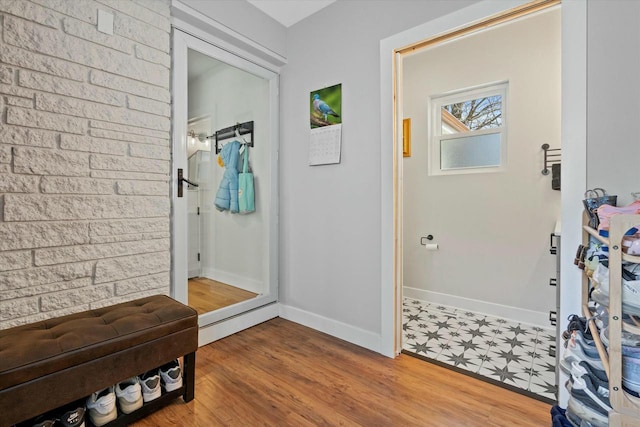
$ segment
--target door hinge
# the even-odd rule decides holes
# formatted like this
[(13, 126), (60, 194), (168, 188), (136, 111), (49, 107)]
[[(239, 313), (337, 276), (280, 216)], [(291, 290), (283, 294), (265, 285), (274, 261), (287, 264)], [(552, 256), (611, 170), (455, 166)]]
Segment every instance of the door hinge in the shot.
[(200, 215), (200, 207), (197, 207), (197, 215)]
[(200, 257), (200, 253), (198, 253), (197, 256), (197, 261), (200, 261), (201, 255)]

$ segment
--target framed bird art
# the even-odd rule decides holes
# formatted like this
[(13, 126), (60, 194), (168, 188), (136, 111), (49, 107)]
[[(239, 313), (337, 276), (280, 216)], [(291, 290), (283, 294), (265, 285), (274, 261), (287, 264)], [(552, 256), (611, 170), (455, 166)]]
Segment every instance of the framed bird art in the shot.
[(339, 124), (342, 123), (341, 111), (342, 97), (341, 84), (334, 85), (310, 92), (310, 128), (314, 128)]

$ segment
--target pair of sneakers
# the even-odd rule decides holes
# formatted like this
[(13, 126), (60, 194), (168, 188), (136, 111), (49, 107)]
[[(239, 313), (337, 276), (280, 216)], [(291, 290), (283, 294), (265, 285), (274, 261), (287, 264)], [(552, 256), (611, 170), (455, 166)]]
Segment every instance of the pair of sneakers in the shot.
[(569, 339), (566, 343), (566, 348), (560, 361), (560, 368), (568, 375), (570, 375), (573, 362), (579, 362), (584, 361), (594, 368), (599, 370), (604, 371), (604, 366), (600, 357), (594, 341), (585, 336), (585, 334), (580, 330), (578, 329), (573, 331)]
[[(623, 262), (622, 275), (622, 285), (621, 289), (622, 307), (622, 313), (640, 316), (640, 278), (638, 275), (639, 271), (637, 266)], [(592, 300), (604, 306), (609, 306), (609, 274), (608, 263), (600, 262), (593, 272), (592, 279), (594, 287), (591, 293)]]
[(26, 421), (17, 425), (17, 427), (85, 427), (85, 414), (86, 410), (84, 400), (78, 400), (55, 410), (39, 416), (31, 420)]
[[(635, 334), (622, 330), (621, 333), (622, 372), (622, 384), (624, 389), (638, 398), (640, 391), (640, 335)], [(600, 337), (603, 344), (608, 350), (609, 346), (609, 329), (608, 327), (601, 330)]]
[(593, 368), (592, 366), (585, 362), (572, 362), (570, 379), (567, 383), (567, 387), (570, 393), (567, 410), (570, 415), (569, 418), (570, 422), (573, 417), (581, 420), (580, 426), (585, 422), (594, 427), (606, 427), (609, 425), (608, 420), (608, 414), (612, 409), (609, 397), (609, 386), (606, 374), (603, 370)]
[(162, 393), (162, 387), (167, 393), (178, 389), (182, 387), (182, 372), (178, 360), (176, 359), (158, 368), (146, 372), (140, 376), (140, 381), (144, 402), (148, 402), (156, 399), (160, 397)]
[(118, 415), (117, 405), (123, 414), (128, 414), (140, 408), (143, 404), (143, 399), (140, 381), (138, 377), (132, 377), (112, 386), (94, 393), (87, 399), (86, 406), (92, 423), (97, 427), (104, 425), (116, 419)]
[[(148, 372), (139, 377), (133, 377), (120, 382), (115, 385), (93, 393), (86, 399), (86, 409), (93, 424), (98, 427), (102, 426), (116, 419), (118, 415), (117, 405), (124, 414), (128, 414), (142, 407), (143, 403), (157, 399), (161, 394), (161, 385), (168, 392), (176, 390), (182, 387), (182, 374), (178, 360), (174, 360), (158, 368)], [(85, 407), (82, 406), (82, 422), (63, 424), (64, 427), (84, 427), (84, 415)], [(37, 424), (36, 427), (53, 427), (53, 422), (49, 424)]]
[(580, 330), (590, 338), (588, 339), (592, 339), (590, 330), (588, 326), (588, 320), (584, 317), (579, 316), (575, 314), (571, 314), (573, 315), (568, 316), (568, 323), (567, 327), (562, 336), (565, 341), (569, 340), (574, 330)]

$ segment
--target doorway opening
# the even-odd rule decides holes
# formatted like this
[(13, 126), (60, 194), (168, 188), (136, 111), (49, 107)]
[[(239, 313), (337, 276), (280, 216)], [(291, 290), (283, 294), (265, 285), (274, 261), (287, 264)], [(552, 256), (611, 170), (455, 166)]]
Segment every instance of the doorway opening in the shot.
[[(545, 401), (555, 401), (555, 356), (549, 351), (556, 343), (556, 331), (546, 321), (549, 309), (556, 309), (556, 290), (548, 286), (549, 278), (555, 276), (555, 260), (549, 253), (549, 237), (561, 215), (560, 193), (551, 189), (551, 178), (541, 175), (541, 145), (548, 142), (553, 148), (561, 146), (560, 123), (560, 9), (557, 1), (532, 3), (458, 30), (396, 50), (396, 124), (411, 119), (410, 155), (397, 161), (396, 237), (397, 277), (402, 308), (397, 318), (402, 326), (401, 350)], [(497, 83), (505, 87), (500, 106), (504, 126), (496, 147), (495, 129), (471, 129), (462, 110), (467, 107), (479, 109), (489, 98), (478, 91)], [(491, 170), (477, 166), (479, 152), (464, 153), (465, 147), (480, 147), (482, 156), (491, 151)]]

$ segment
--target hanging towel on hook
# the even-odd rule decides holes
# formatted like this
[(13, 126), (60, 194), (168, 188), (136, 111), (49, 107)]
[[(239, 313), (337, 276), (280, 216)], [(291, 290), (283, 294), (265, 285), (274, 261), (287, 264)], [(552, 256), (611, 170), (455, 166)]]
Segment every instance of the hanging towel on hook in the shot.
[(219, 164), (221, 161), (225, 168), (225, 170), (217, 192), (214, 204), (217, 210), (222, 211), (228, 210), (232, 213), (239, 213), (238, 196), (238, 164), (240, 143), (235, 140), (224, 145), (219, 155)]
[(552, 164), (552, 181), (551, 186), (553, 190), (560, 190), (561, 188), (561, 164), (557, 163), (558, 164)]

